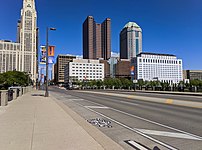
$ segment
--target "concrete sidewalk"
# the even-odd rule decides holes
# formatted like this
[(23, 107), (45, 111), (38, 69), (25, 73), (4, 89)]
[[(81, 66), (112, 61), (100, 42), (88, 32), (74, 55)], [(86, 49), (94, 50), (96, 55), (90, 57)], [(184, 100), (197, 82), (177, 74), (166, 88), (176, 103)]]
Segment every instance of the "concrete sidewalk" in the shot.
[[(101, 150), (105, 149), (112, 150), (121, 150), (122, 148), (116, 143), (102, 133), (97, 129), (89, 124), (83, 119), (65, 105), (54, 99), (50, 97), (46, 98), (40, 95), (45, 93), (44, 92), (38, 91), (33, 91), (30, 93), (28, 93), (9, 103), (8, 107), (0, 107), (0, 149), (3, 150)], [(94, 136), (92, 137), (92, 133)]]

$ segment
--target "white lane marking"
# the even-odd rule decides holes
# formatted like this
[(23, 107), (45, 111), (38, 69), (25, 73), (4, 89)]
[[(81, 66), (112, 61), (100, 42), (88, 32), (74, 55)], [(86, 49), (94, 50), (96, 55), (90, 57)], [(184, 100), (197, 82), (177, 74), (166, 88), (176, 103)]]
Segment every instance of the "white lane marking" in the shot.
[(123, 101), (118, 101), (121, 103), (133, 105), (138, 106), (140, 104), (137, 104), (129, 102)]
[(127, 141), (128, 143), (141, 150), (149, 150), (147, 149), (134, 141)]
[(109, 109), (109, 107), (96, 106), (83, 106), (87, 108), (98, 109)]
[(105, 115), (94, 110), (90, 108), (85, 107), (82, 105), (78, 103), (77, 104), (97, 114), (112, 121), (117, 124), (124, 127), (125, 128), (130, 130), (136, 132), (136, 133), (141, 135), (148, 139), (149, 139), (155, 142), (156, 143), (157, 143), (171, 150), (179, 150), (169, 145), (158, 140), (143, 133), (139, 131), (124, 124), (119, 122), (118, 121), (111, 118)]
[(192, 134), (179, 129), (174, 128), (160, 123), (146, 119), (138, 116), (127, 113), (113, 108), (109, 108), (120, 113), (133, 117), (144, 121), (147, 122), (160, 126), (165, 128), (173, 130), (179, 132), (192, 136), (202, 140), (202, 137), (197, 135)]
[[(165, 128), (173, 130), (179, 132), (189, 135), (202, 140), (202, 137), (197, 135), (186, 132), (182, 130), (171, 127), (157, 122), (146, 119), (135, 115), (130, 114), (126, 112), (124, 112), (120, 110), (109, 107), (109, 109), (113, 110), (126, 115), (139, 119), (144, 121), (147, 122), (160, 126)], [(104, 106), (102, 107), (107, 107), (107, 106), (94, 102), (90, 101), (85, 99), (85, 101), (87, 101), (94, 104)], [(82, 104), (81, 106), (83, 106)]]
[(69, 99), (67, 100), (74, 101), (83, 101), (85, 99)]
[(201, 142), (202, 139), (197, 138), (186, 134), (180, 133), (168, 132), (162, 131), (150, 130), (144, 129), (140, 129), (134, 128), (137, 130), (145, 134), (151, 135), (162, 136), (170, 137), (179, 138), (187, 139), (194, 140), (200, 140)]

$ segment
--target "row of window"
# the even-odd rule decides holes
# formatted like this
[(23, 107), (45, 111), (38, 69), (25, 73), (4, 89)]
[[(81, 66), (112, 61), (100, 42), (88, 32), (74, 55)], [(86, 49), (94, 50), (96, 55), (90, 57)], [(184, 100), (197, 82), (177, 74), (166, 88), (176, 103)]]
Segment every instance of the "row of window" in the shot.
[(102, 79), (104, 77), (100, 76), (78, 76), (82, 79)]
[(72, 66), (104, 66), (101, 64), (90, 64), (92, 63), (86, 64), (78, 64), (72, 63)]
[(20, 46), (19, 45), (11, 44), (1, 44), (0, 42), (0, 50), (19, 50), (20, 48)]
[(72, 68), (80, 69), (84, 68), (82, 69), (102, 69), (102, 67), (97, 68), (99, 67), (75, 67), (73, 66)]
[(150, 63), (159, 63), (172, 64), (181, 64), (181, 61), (173, 60), (161, 60), (157, 59), (159, 60), (155, 59), (139, 59), (139, 62)]
[(74, 75), (80, 75), (78, 74), (83, 75), (81, 74), (86, 75), (102, 75), (102, 73), (71, 73)]
[(102, 70), (72, 70), (72, 72), (102, 72)]

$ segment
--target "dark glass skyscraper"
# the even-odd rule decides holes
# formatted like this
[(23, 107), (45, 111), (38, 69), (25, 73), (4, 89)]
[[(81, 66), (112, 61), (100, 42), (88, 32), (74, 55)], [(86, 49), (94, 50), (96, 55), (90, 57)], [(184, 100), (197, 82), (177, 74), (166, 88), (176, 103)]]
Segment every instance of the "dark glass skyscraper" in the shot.
[(105, 60), (109, 59), (111, 56), (111, 19), (108, 18), (101, 24), (95, 22), (93, 17), (92, 16), (88, 16), (84, 22), (83, 25), (83, 58), (86, 59), (97, 59), (102, 58)]

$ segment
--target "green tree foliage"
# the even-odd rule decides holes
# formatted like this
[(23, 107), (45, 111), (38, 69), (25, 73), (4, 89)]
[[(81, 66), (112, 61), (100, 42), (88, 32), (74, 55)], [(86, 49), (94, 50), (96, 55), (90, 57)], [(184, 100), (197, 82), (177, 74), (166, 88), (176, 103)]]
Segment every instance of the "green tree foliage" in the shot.
[(8, 87), (13, 86), (24, 86), (28, 85), (28, 80), (31, 84), (31, 80), (28, 74), (24, 72), (14, 71), (10, 71), (0, 74), (0, 82), (1, 88), (7, 89)]

